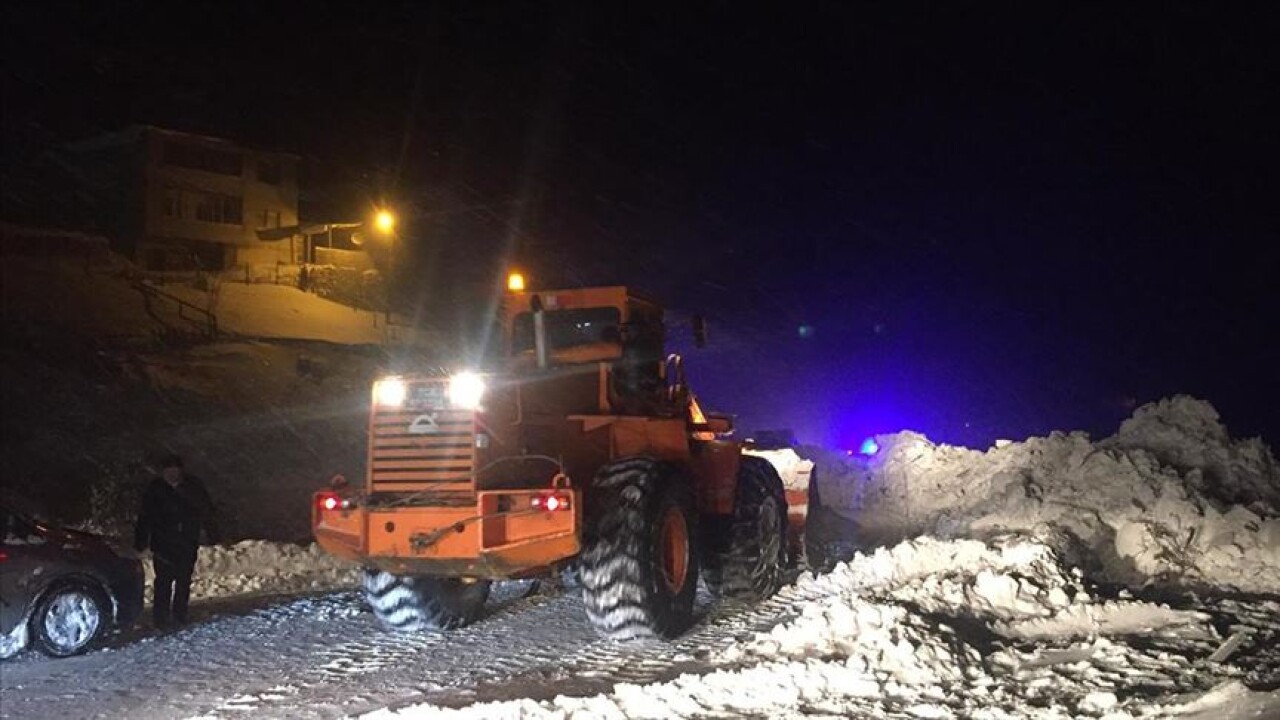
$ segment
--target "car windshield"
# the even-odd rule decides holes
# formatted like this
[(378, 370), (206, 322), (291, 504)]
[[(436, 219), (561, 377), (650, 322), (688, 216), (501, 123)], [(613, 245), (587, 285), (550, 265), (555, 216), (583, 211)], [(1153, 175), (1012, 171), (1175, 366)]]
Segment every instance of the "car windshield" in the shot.
[[(548, 347), (552, 350), (610, 341), (615, 338), (620, 319), (619, 309), (611, 307), (553, 310), (544, 312)], [(512, 353), (517, 354), (534, 349), (534, 339), (533, 314), (527, 312), (516, 316), (513, 329)]]

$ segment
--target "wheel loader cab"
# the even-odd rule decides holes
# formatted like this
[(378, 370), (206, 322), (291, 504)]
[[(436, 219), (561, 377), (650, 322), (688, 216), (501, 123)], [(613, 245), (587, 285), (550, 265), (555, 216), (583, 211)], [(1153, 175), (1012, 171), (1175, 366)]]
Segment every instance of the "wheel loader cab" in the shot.
[[(504, 321), (509, 371), (516, 375), (535, 373), (541, 364), (569, 373), (574, 365), (582, 372), (591, 364), (604, 364), (608, 369), (602, 376), (601, 398), (597, 412), (626, 415), (671, 415), (680, 411), (680, 397), (664, 398), (666, 369), (664, 315), (661, 306), (639, 297), (620, 286), (588, 289), (509, 293), (504, 304)], [(539, 314), (545, 360), (539, 360)]]
[(518, 372), (537, 366), (537, 315), (542, 314), (543, 337), (551, 364), (560, 365), (627, 360), (650, 362), (657, 368), (663, 360), (664, 329), (662, 308), (653, 303), (630, 294), (624, 286), (602, 288), (508, 293), (503, 304), (503, 323), (510, 368)]

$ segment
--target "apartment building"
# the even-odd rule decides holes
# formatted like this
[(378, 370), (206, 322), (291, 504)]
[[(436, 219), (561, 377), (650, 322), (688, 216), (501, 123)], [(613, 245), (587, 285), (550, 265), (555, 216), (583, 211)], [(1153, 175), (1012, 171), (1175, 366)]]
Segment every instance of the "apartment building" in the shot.
[(300, 260), (300, 241), (289, 233), (265, 233), (260, 231), (298, 226), (297, 155), (245, 148), (227, 140), (148, 126), (135, 126), (69, 146), (67, 156), (98, 225), (110, 237), (115, 248), (148, 270), (214, 270)]

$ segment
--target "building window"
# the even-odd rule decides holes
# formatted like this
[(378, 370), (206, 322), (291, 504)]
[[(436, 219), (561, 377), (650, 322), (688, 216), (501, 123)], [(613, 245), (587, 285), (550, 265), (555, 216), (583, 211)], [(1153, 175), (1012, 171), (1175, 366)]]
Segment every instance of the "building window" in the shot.
[(162, 214), (166, 217), (180, 219), (183, 217), (182, 193), (178, 188), (172, 187), (163, 187), (162, 206)]
[(243, 171), (243, 159), (240, 152), (189, 143), (170, 140), (163, 144), (163, 162), (167, 165), (203, 171), (222, 175), (241, 176)]
[(263, 158), (259, 158), (257, 162), (257, 177), (260, 182), (273, 185), (280, 185), (282, 178), (282, 171), (280, 163), (274, 160)]
[(262, 210), (259, 228), (279, 228), (281, 225), (281, 214), (279, 210)]
[(243, 225), (242, 198), (214, 193), (201, 193), (196, 195), (195, 210), (195, 218), (201, 221), (213, 223), (233, 225)]

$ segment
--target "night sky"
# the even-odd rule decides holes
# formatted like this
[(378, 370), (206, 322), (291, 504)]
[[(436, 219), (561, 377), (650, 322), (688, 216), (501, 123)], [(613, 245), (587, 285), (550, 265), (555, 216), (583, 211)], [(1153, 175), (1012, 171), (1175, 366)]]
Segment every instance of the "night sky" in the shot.
[(980, 444), (1068, 427), (1107, 433), (1138, 404), (1182, 391), (1213, 401), (1235, 434), (1280, 438), (1280, 254), (1279, 25), (1269, 3), (1110, 3), (1090, 9), (1067, 5), (789, 3), (785, 12), (747, 12), (744, 2), (622, 10), (553, 3), (224, 4), (8, 4), (3, 11), (3, 128), (7, 168), (43, 147), (140, 122), (210, 134), (303, 156), (310, 213), (350, 216), (380, 199), (406, 209), (402, 230), (421, 284), (438, 288), (467, 257), (525, 266), (539, 285), (624, 283), (640, 287), (672, 307), (672, 339), (686, 345), (690, 313), (708, 316), (712, 346), (690, 353), (693, 381), (712, 407), (740, 413), (745, 429), (791, 426), (805, 439), (853, 447), (867, 434), (911, 427), (939, 440)]

